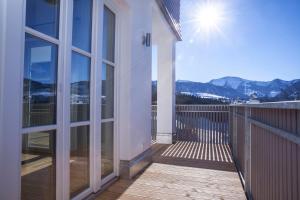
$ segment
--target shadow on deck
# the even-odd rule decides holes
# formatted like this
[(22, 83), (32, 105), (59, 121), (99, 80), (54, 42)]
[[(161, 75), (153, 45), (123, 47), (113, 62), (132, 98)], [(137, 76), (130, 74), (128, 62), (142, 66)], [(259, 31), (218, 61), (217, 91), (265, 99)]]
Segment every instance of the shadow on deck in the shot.
[(168, 146), (162, 148), (153, 155), (153, 162), (174, 165), (190, 167), (209, 169), (217, 170), (230, 171), (236, 171), (234, 164), (232, 159), (231, 152), (229, 145), (225, 144), (217, 144), (194, 142), (184, 141), (180, 141), (175, 144)]
[(162, 145), (156, 144), (152, 146), (153, 154), (153, 162), (144, 172), (137, 176), (132, 180), (119, 180), (107, 189), (96, 198), (98, 200), (114, 200), (118, 199), (129, 200), (153, 199), (160, 200), (181, 200), (202, 199), (239, 200), (246, 199), (239, 177), (231, 157), (230, 149), (228, 145), (200, 143), (196, 142), (187, 142), (181, 141), (171, 145)]

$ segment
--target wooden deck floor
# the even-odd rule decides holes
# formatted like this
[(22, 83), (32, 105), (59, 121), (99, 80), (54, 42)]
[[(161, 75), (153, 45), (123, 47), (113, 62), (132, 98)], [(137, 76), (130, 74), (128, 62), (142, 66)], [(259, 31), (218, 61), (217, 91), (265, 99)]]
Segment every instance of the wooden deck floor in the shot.
[(144, 199), (155, 200), (188, 200), (197, 199), (209, 200), (213, 199), (226, 200), (242, 200), (246, 198), (240, 181), (231, 158), (231, 154), (228, 146), (221, 146), (210, 144), (212, 146), (205, 146), (208, 144), (194, 143), (190, 142), (186, 143), (179, 142), (174, 145), (166, 146), (162, 146), (153, 156), (153, 163), (141, 174), (132, 180), (119, 180), (96, 198), (96, 200), (114, 200), (118, 199), (127, 200), (140, 200)]

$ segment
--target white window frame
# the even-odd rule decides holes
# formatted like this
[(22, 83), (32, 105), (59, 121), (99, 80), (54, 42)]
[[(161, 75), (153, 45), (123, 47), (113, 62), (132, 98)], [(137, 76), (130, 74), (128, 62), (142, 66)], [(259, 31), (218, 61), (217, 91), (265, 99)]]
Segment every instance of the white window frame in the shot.
[[(109, 61), (103, 58), (102, 53), (102, 43), (101, 46), (101, 70), (102, 68), (102, 64), (108, 64), (114, 68), (114, 114), (113, 118), (103, 119), (100, 117), (101, 124), (107, 122), (114, 122), (113, 130), (114, 138), (113, 144), (114, 142), (114, 147), (113, 152), (114, 160), (113, 173), (112, 173), (103, 179), (101, 179), (100, 187), (104, 185), (112, 179), (117, 176), (119, 176), (119, 164), (120, 160), (119, 155), (119, 147), (120, 149), (119, 140), (119, 93), (120, 61), (120, 31), (121, 25), (120, 18), (121, 10), (115, 1), (109, 0), (103, 0), (103, 4), (100, 9), (102, 9), (100, 18), (102, 22), (101, 23), (103, 29), (103, 15), (104, 11), (103, 10), (105, 6), (112, 11), (115, 15), (115, 39), (114, 58), (114, 62)], [(101, 162), (99, 167), (100, 176), (101, 178)], [(102, 71), (101, 73), (101, 83), (102, 81)], [(101, 141), (100, 142), (100, 152), (101, 150)], [(101, 44), (102, 42), (102, 34), (101, 36)], [(100, 156), (100, 162), (101, 160), (101, 154)], [(101, 131), (101, 126), (100, 128), (100, 133)], [(103, 30), (100, 32), (103, 33)], [(102, 90), (101, 92), (100, 94), (102, 94)], [(100, 139), (101, 139), (101, 132)]]
[[(11, 162), (4, 165), (5, 169), (11, 164), (10, 174), (15, 174), (15, 176), (10, 176), (10, 180), (15, 180), (9, 184), (9, 190), (0, 188), (2, 194), (13, 197), (9, 199), (21, 199), (21, 155), (22, 135), (28, 133), (52, 130), (56, 131), (56, 200), (69, 199), (70, 177), (69, 161), (70, 157), (70, 128), (73, 126), (90, 125), (90, 187), (73, 199), (81, 199), (93, 192), (97, 192), (109, 179), (119, 175), (119, 114), (120, 46), (120, 25), (121, 19), (120, 15), (121, 11), (120, 6), (117, 1), (109, 0), (93, 0), (92, 29), (91, 53), (82, 51), (76, 47), (72, 47), (73, 1), (69, 0), (60, 0), (59, 29), (58, 39), (49, 36), (26, 26), (26, 0), (22, 1), (18, 0), (2, 0), (1, 6), (7, 4), (7, 9), (5, 14), (8, 20), (13, 24), (0, 24), (8, 28), (7, 33), (17, 37), (12, 41), (12, 37), (7, 37), (0, 29), (0, 40), (10, 38), (3, 47), (7, 47), (4, 52), (0, 51), (1, 58), (7, 52), (15, 52), (13, 60), (10, 55), (7, 60), (1, 59), (0, 96), (1, 123), (7, 123), (6, 127), (0, 130), (12, 133), (5, 135), (5, 142), (9, 143), (12, 148), (4, 149), (12, 152), (9, 156)], [(24, 64), (25, 42), (25, 33), (57, 45), (58, 52), (57, 63), (57, 75), (56, 124), (35, 127), (23, 128), (22, 125), (23, 100), (22, 96), (23, 92)], [(113, 11), (116, 17), (115, 52), (115, 63), (107, 63), (114, 66), (114, 133), (114, 174), (101, 180), (101, 116), (102, 48), (103, 12), (104, 5)], [(90, 120), (87, 122), (70, 123), (70, 88), (71, 60), (72, 50), (78, 52), (91, 58), (90, 79), (91, 83), (90, 88)], [(6, 111), (4, 103), (11, 102), (15, 107), (11, 111), (11, 116), (6, 119), (2, 116), (2, 112)], [(16, 66), (17, 69), (4, 71), (2, 65)], [(10, 90), (11, 94), (4, 87), (11, 86)], [(10, 80), (4, 77), (10, 77), (14, 80)], [(16, 120), (7, 120), (12, 118)]]
[[(63, 153), (63, 136), (64, 138), (63, 124), (62, 123), (64, 118), (63, 115), (63, 105), (62, 105), (64, 97), (63, 90), (63, 85), (64, 51), (64, 42), (63, 44), (65, 28), (63, 27), (65, 16), (64, 12), (66, 7), (66, 1), (62, 0), (59, 6), (59, 27), (58, 38), (52, 37), (26, 26), (26, 2), (25, 0), (23, 11), (24, 15), (23, 16), (24, 24), (22, 58), (23, 56), (22, 74), (21, 89), (23, 97), (23, 91), (24, 65), (25, 43), (25, 32), (33, 36), (51, 43), (57, 45), (58, 52), (57, 57), (56, 92), (56, 124), (50, 125), (41, 126), (25, 128), (21, 125), (21, 131), (21, 135), (27, 134), (35, 132), (44, 131), (54, 130), (55, 132), (56, 144), (55, 148), (56, 162), (56, 199), (62, 199), (62, 193), (65, 188), (62, 184), (61, 178), (63, 180), (64, 168), (61, 167), (65, 158), (64, 156), (57, 156), (61, 153)], [(23, 122), (22, 118), (23, 114), (23, 101), (20, 102), (21, 112), (21, 124)], [(21, 141), (22, 144), (22, 138)]]
[(90, 107), (89, 105), (90, 113), (90, 117), (88, 121), (72, 122), (70, 120), (70, 84), (65, 85), (67, 93), (68, 98), (63, 102), (66, 104), (65, 109), (65, 113), (69, 116), (64, 125), (65, 127), (65, 145), (66, 145), (65, 149), (67, 149), (66, 154), (67, 159), (64, 160), (65, 165), (64, 168), (66, 173), (64, 174), (65, 176), (64, 185), (67, 185), (68, 187), (64, 189), (64, 199), (70, 199), (70, 169), (69, 165), (70, 155), (70, 141), (71, 133), (70, 131), (72, 127), (89, 126), (89, 187), (73, 198), (73, 200), (79, 200), (84, 198), (94, 191), (94, 187), (95, 167), (95, 144), (94, 140), (97, 133), (94, 127), (94, 118), (95, 113), (93, 112), (96, 108), (94, 104), (95, 104), (95, 97), (97, 91), (94, 90), (96, 81), (95, 74), (97, 64), (96, 60), (97, 52), (97, 42), (95, 42), (97, 38), (96, 36), (97, 32), (96, 25), (98, 21), (95, 15), (98, 11), (97, 7), (99, 7), (99, 0), (92, 0), (92, 4), (91, 23), (92, 24), (91, 31), (91, 48), (90, 53), (77, 47), (73, 46), (72, 38), (73, 26), (73, 0), (66, 0), (69, 8), (67, 14), (67, 27), (68, 43), (65, 55), (69, 54), (66, 59), (68, 60), (66, 78), (69, 83), (71, 82), (72, 53), (74, 52), (87, 57), (90, 59)]

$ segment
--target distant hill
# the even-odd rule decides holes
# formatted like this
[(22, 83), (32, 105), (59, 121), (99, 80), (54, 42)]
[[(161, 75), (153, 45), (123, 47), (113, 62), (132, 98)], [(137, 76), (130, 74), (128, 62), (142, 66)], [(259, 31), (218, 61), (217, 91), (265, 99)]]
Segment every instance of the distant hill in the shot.
[(278, 79), (275, 79), (271, 81), (253, 81), (244, 79), (237, 77), (223, 77), (225, 78), (215, 79), (209, 82), (211, 84), (221, 86), (224, 88), (229, 88), (234, 89), (239, 93), (248, 96), (255, 95), (260, 98), (261, 97), (275, 97), (281, 93), (281, 91), (285, 89), (291, 85), (293, 81), (300, 81), (300, 80), (286, 81)]
[[(244, 79), (237, 77), (233, 77), (227, 76), (229, 77), (218, 78), (220, 79), (214, 79), (206, 83), (187, 81), (180, 80), (176, 82), (176, 92), (180, 94), (189, 95), (205, 98), (217, 99), (244, 100), (248, 100), (254, 97), (259, 99), (278, 100), (289, 100), (300, 99), (300, 79), (288, 81), (277, 79), (270, 81), (255, 81)], [(154, 81), (152, 86), (155, 88), (157, 83), (158, 82)]]
[[(279, 94), (274, 97), (273, 100), (277, 101), (292, 100), (300, 100), (300, 81), (298, 80), (293, 80), (295, 81), (291, 81), (287, 87), (281, 90)], [(263, 98), (263, 100), (268, 101), (270, 100), (267, 98)]]

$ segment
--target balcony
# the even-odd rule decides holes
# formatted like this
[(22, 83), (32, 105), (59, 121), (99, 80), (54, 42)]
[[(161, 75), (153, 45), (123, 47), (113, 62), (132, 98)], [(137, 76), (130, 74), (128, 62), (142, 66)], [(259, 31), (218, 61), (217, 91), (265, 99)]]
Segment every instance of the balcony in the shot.
[(152, 106), (152, 135), (153, 139), (152, 154), (153, 163), (142, 173), (131, 180), (119, 180), (109, 187), (95, 199), (108, 199), (247, 199), (291, 199), (295, 200), (300, 199), (300, 102), (282, 102), (276, 103), (249, 105), (234, 105), (230, 106), (224, 105), (176, 105), (176, 135), (172, 137), (176, 141), (171, 145), (155, 144), (156, 130), (156, 106)]

